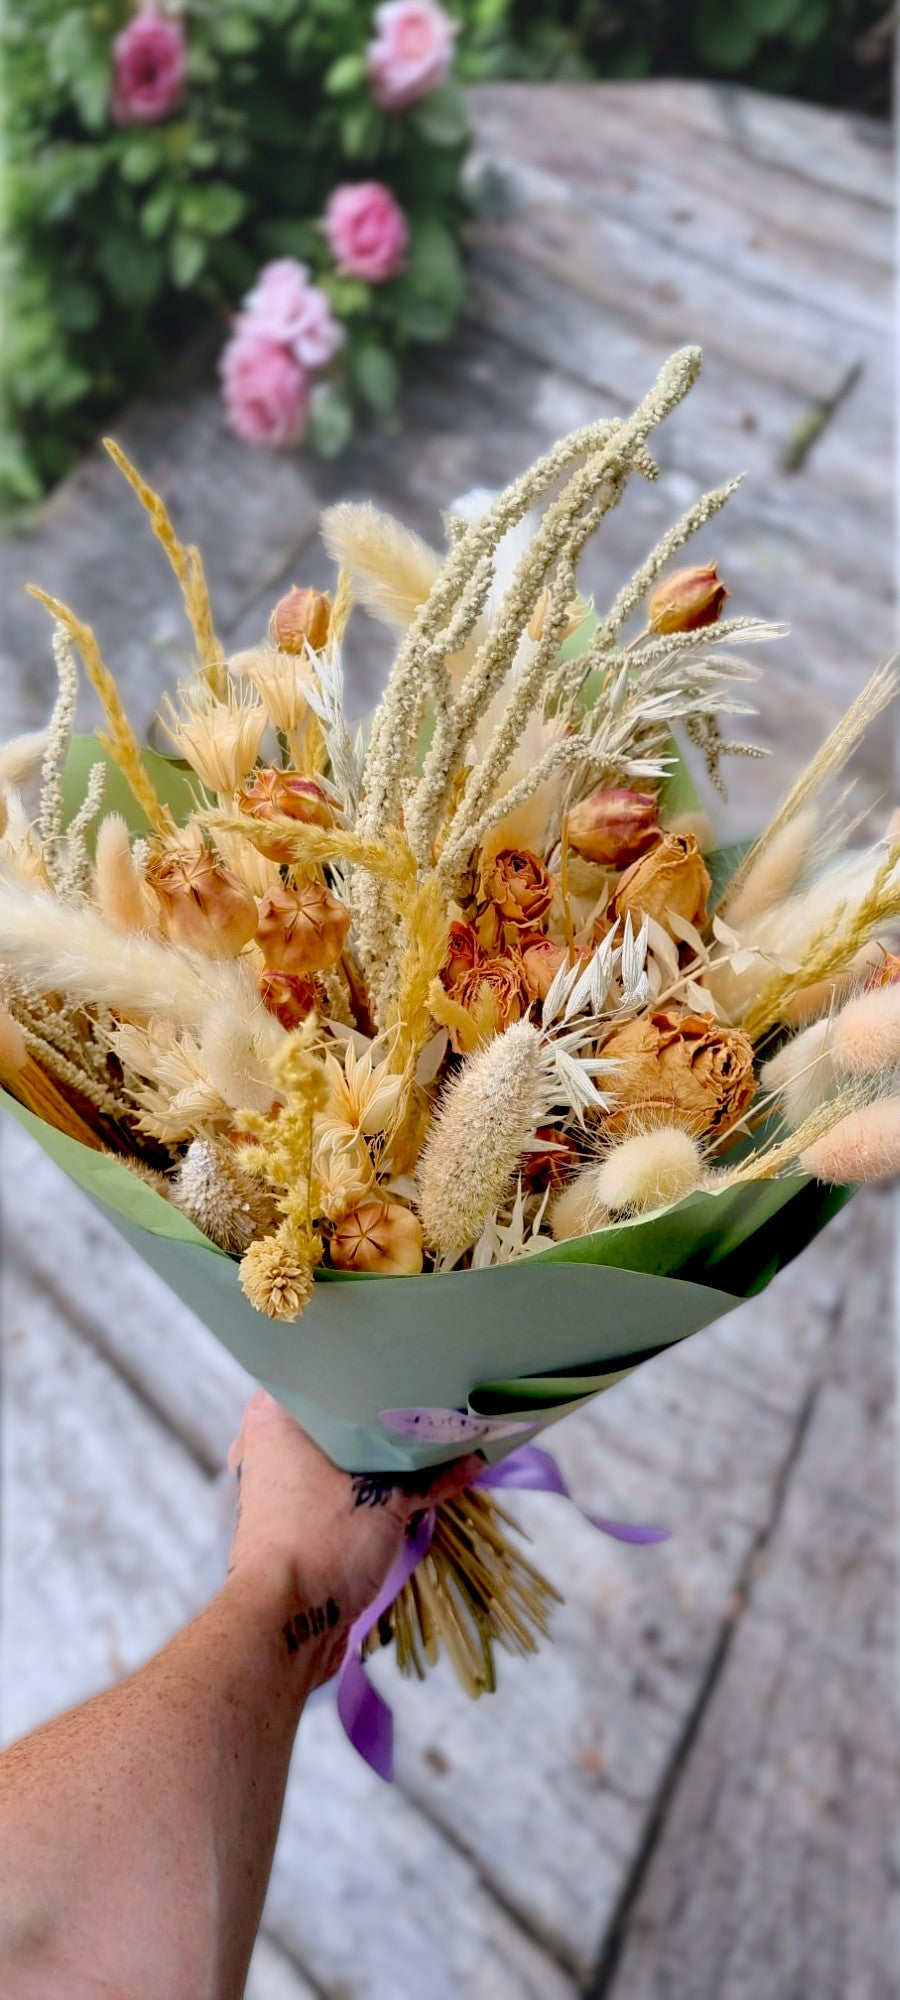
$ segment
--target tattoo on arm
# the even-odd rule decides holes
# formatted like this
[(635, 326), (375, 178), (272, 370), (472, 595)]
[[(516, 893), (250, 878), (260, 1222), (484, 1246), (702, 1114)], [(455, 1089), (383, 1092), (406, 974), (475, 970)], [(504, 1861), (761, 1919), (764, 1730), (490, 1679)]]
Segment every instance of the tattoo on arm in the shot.
[(387, 1505), (392, 1493), (396, 1487), (396, 1479), (390, 1474), (355, 1475), (352, 1480), (353, 1502), (354, 1508), (369, 1507), (375, 1508)]
[(333, 1631), (340, 1623), (340, 1610), (333, 1598), (329, 1598), (324, 1606), (311, 1606), (307, 1610), (299, 1612), (281, 1628), (288, 1656), (294, 1656), (304, 1644), (323, 1635), (327, 1631)]

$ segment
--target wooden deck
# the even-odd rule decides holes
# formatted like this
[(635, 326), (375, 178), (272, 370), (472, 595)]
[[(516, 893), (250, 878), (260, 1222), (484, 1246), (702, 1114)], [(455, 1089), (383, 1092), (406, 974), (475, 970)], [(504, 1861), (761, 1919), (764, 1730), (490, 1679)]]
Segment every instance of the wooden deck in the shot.
[[(862, 1196), (766, 1296), (642, 1371), (555, 1432), (551, 1444), (587, 1505), (672, 1523), (672, 1543), (643, 1551), (606, 1544), (552, 1498), (521, 1500), (538, 1556), (566, 1591), (553, 1645), (527, 1666), (509, 1662), (497, 1700), (469, 1706), (446, 1676), (396, 1691), (398, 1784), (384, 1789), (346, 1749), (328, 1701), (304, 1719), (250, 2000), (574, 2000), (890, 2000), (900, 1964), (899, 1751), (895, 1700), (896, 1514), (889, 1253), (893, 1197)], [(496, 197), (473, 231), (473, 298), (460, 340), (416, 365), (398, 433), (368, 435), (336, 468), (248, 453), (225, 434), (215, 397), (191, 364), (117, 428), (208, 563), (220, 628), (232, 647), (257, 637), (282, 586), (325, 577), (314, 535), (319, 506), (339, 492), (373, 496), (436, 535), (441, 505), (465, 488), (502, 482), (562, 431), (638, 398), (670, 346), (699, 339), (707, 355), (700, 385), (660, 438), (661, 482), (634, 492), (604, 526), (589, 579), (604, 596), (695, 491), (746, 466), (747, 483), (707, 540), (741, 609), (789, 619), (794, 633), (769, 658), (758, 735), (774, 752), (768, 765), (734, 766), (734, 811), (747, 826), (895, 639), (892, 513), (891, 167), (880, 128), (740, 92), (658, 82), (650, 85), (483, 89), (473, 100), (480, 155)], [(248, 1386), (240, 1371), (18, 1131), (5, 1130), (1, 1723), (7, 1738), (114, 1679), (165, 1639), (215, 1582), (222, 1534), (220, 1468)], [(32, 529), (2, 550), (4, 732), (42, 720), (52, 692), (47, 633), (20, 585), (32, 576), (91, 616), (141, 723), (183, 663), (184, 634), (168, 577), (108, 463), (94, 455), (53, 496)], [(376, 628), (359, 629), (352, 652), (356, 708), (368, 706), (387, 654)], [(878, 734), (858, 767), (860, 801), (885, 800), (893, 747)]]

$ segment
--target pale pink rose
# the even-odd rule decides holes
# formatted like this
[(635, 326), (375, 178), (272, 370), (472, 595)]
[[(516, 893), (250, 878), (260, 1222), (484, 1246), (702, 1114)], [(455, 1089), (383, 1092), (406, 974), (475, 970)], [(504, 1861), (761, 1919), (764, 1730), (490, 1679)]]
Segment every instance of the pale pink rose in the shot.
[(177, 107), (183, 95), (186, 78), (186, 45), (183, 27), (179, 19), (165, 18), (150, 8), (136, 16), (116, 37), (113, 44), (113, 75), (111, 111), (114, 122), (121, 126), (162, 121)]
[(303, 434), (308, 413), (309, 389), (307, 374), (284, 345), (258, 332), (248, 320), (239, 320), (234, 335), (224, 350), (219, 364), (226, 412), (230, 428), (246, 442), (274, 447), (296, 443)]
[(251, 320), (255, 331), (287, 345), (301, 365), (309, 369), (321, 368), (331, 360), (342, 344), (344, 337), (343, 329), (332, 313), (330, 302), (322, 289), (311, 282), (308, 268), (297, 260), (283, 257), (262, 267), (253, 288), (244, 300), (245, 316)]
[(378, 284), (390, 279), (403, 267), (408, 240), (408, 229), (405, 216), (389, 189), (381, 183), (373, 181), (339, 186), (330, 196), (324, 220), (326, 238), (340, 273)]
[(453, 62), (454, 41), (460, 27), (432, 0), (387, 0), (374, 13), (376, 32), (368, 47), (368, 73), (374, 102), (385, 111), (399, 111), (431, 93), (445, 81)]

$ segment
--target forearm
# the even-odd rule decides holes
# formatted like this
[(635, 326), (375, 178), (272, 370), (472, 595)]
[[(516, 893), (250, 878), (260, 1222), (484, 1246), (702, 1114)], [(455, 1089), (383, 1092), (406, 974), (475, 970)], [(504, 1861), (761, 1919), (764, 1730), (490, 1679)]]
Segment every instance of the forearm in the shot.
[(310, 1628), (295, 1582), (287, 1571), (265, 1579), (236, 1572), (206, 1610), (144, 1669), (119, 1686), (13, 1746), (0, 1759), (0, 1992), (14, 2000), (65, 1990), (68, 2000), (112, 1994), (122, 2000), (238, 2000), (270, 1872), (293, 1740), (306, 1695), (321, 1671), (321, 1644)]

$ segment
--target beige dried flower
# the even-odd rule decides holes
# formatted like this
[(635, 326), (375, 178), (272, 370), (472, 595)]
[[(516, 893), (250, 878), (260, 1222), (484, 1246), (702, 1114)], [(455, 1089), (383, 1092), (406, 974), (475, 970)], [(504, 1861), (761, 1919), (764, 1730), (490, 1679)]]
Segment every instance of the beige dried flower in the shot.
[(729, 592), (718, 576), (716, 563), (691, 566), (672, 573), (662, 579), (648, 599), (648, 622), (650, 631), (659, 634), (671, 634), (690, 631), (713, 624), (718, 620)]
[(743, 1117), (755, 1093), (754, 1048), (740, 1029), (724, 1027), (707, 1016), (675, 1008), (638, 1014), (615, 1028), (602, 1045), (603, 1060), (617, 1063), (611, 1081), (612, 1108), (603, 1119), (606, 1136), (623, 1136), (642, 1126), (649, 1128), (670, 1121), (697, 1135), (721, 1136)]
[(835, 1095), (837, 1086), (831, 1048), (833, 1023), (830, 1017), (824, 1017), (790, 1039), (761, 1069), (760, 1078), (763, 1088), (779, 1095), (785, 1120), (790, 1130), (798, 1130), (820, 1105)]
[(566, 843), (587, 861), (621, 870), (641, 856), (657, 840), (659, 833), (656, 795), (620, 788), (596, 792), (569, 811), (565, 824)]
[(666, 833), (661, 836), (646, 854), (631, 865), (620, 878), (610, 906), (611, 918), (620, 919), (630, 912), (637, 929), (645, 916), (653, 918), (665, 928), (669, 910), (699, 929), (705, 924), (711, 879), (695, 838), (689, 835)]
[(304, 727), (310, 712), (306, 691), (310, 684), (309, 675), (304, 673), (301, 661), (295, 654), (267, 645), (254, 648), (234, 656), (229, 663), (231, 672), (250, 682), (262, 702), (271, 725), (286, 737), (291, 737)]
[(270, 891), (259, 906), (258, 941), (268, 969), (292, 974), (304, 978), (325, 969), (341, 958), (350, 922), (349, 911), (321, 884), (314, 881), (294, 890), (282, 885)]
[(274, 1227), (277, 1217), (275, 1202), (260, 1182), (243, 1171), (235, 1159), (233, 1147), (226, 1142), (195, 1139), (189, 1146), (169, 1188), (170, 1198), (175, 1206), (220, 1248), (233, 1255), (243, 1255), (255, 1237)]
[(695, 1140), (679, 1126), (662, 1124), (652, 1130), (633, 1135), (612, 1148), (600, 1160), (584, 1169), (556, 1198), (550, 1218), (553, 1235), (558, 1241), (589, 1234), (616, 1218), (647, 1213), (678, 1203), (699, 1187), (702, 1174), (701, 1154)]
[(407, 1096), (407, 1083), (404, 1077), (391, 1071), (386, 1061), (375, 1062), (371, 1047), (358, 1055), (349, 1039), (343, 1046), (343, 1063), (330, 1053), (325, 1057), (325, 1071), (328, 1087), (328, 1100), (322, 1124), (326, 1132), (330, 1123), (368, 1137), (375, 1137), (390, 1130)]
[(267, 719), (265, 710), (260, 703), (231, 696), (227, 701), (218, 701), (207, 695), (201, 702), (182, 692), (180, 713), (167, 697), (162, 705), (161, 714), (163, 725), (182, 757), (190, 764), (206, 790), (219, 794), (232, 794), (256, 761)]
[(423, 1269), (423, 1232), (418, 1217), (400, 1203), (375, 1198), (363, 1202), (339, 1219), (331, 1239), (330, 1259), (334, 1269), (389, 1276), (415, 1275)]
[(312, 1298), (314, 1284), (312, 1267), (295, 1246), (291, 1229), (284, 1226), (274, 1234), (253, 1242), (242, 1258), (239, 1274), (242, 1288), (251, 1305), (271, 1318), (283, 1321), (294, 1321), (300, 1317)]
[(285, 653), (305, 655), (308, 644), (314, 652), (322, 650), (327, 643), (331, 624), (332, 602), (328, 593), (309, 588), (292, 587), (276, 604), (270, 618), (270, 635), (274, 645)]
[(186, 846), (169, 848), (150, 856), (145, 881), (157, 900), (162, 931), (171, 941), (211, 956), (236, 957), (256, 934), (257, 906), (245, 884), (205, 848), (196, 850)]
[(491, 956), (482, 956), (468, 973), (459, 980), (452, 997), (472, 1025), (468, 1031), (461, 1021), (450, 1026), (451, 1044), (457, 1052), (467, 1052), (490, 1037), (501, 1033), (527, 1010), (528, 999), (521, 958), (516, 952), (501, 953)]
[(536, 1027), (521, 1020), (468, 1058), (459, 1074), (444, 1090), (420, 1162), (418, 1175), (419, 1209), (427, 1241), (443, 1256), (458, 1254), (476, 1242), (488, 1219), (506, 1195), (524, 1147), (544, 1119), (552, 1099), (552, 1065)]
[(839, 1185), (850, 1185), (890, 1178), (900, 1170), (900, 1095), (877, 1100), (850, 1113), (836, 1123), (828, 1133), (808, 1146), (800, 1156), (800, 1164), (805, 1171), (828, 1183)]

